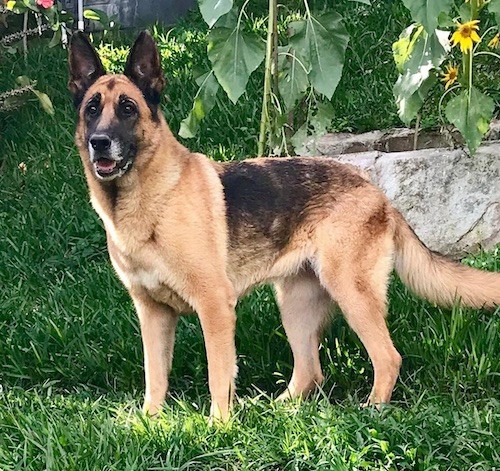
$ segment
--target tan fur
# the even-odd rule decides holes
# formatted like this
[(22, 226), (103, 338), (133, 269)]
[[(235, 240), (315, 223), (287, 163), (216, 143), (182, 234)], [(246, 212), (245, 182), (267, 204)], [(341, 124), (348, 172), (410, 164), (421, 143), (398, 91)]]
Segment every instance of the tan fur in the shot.
[[(119, 96), (125, 93), (138, 103), (140, 118), (136, 131), (141, 138), (137, 156), (131, 169), (116, 181), (115, 194), (111, 194), (110, 186), (97, 179), (90, 164), (84, 110), (82, 105), (76, 137), (90, 192), (92, 205), (104, 222), (111, 260), (121, 280), (130, 293), (139, 316), (144, 346), (146, 378), (145, 410), (154, 415), (161, 407), (168, 388), (168, 375), (171, 365), (175, 327), (179, 313), (196, 312), (200, 319), (206, 345), (213, 418), (227, 419), (232, 402), (236, 372), (235, 331), (235, 306), (237, 299), (257, 284), (274, 283), (284, 325), (293, 351), (295, 365), (290, 385), (281, 398), (307, 395), (323, 379), (318, 353), (321, 332), (328, 319), (329, 306), (335, 301), (365, 346), (374, 365), (374, 384), (368, 403), (373, 404), (388, 402), (398, 375), (401, 357), (394, 347), (385, 322), (388, 277), (394, 265), (402, 278), (417, 294), (448, 306), (458, 297), (464, 305), (492, 307), (500, 303), (500, 275), (481, 272), (450, 262), (426, 249), (384, 195), (353, 167), (341, 165), (325, 158), (301, 159), (302, 164), (312, 168), (319, 163), (329, 170), (322, 190), (313, 194), (293, 234), (282, 248), (276, 249), (271, 240), (261, 236), (252, 221), (246, 222), (245, 233), (230, 239), (224, 190), (221, 180), (226, 165), (213, 162), (203, 155), (191, 153), (174, 138), (162, 116), (155, 122), (141, 92), (126, 76), (102, 76), (85, 92), (83, 104), (96, 92), (102, 95), (104, 123), (114, 121), (114, 108)], [(277, 214), (270, 229), (277, 230), (288, 223), (290, 214)], [(271, 159), (255, 159), (250, 162), (265, 169)], [(112, 89), (108, 86), (111, 79), (116, 80)]]
[(456, 302), (475, 308), (493, 308), (500, 305), (500, 286), (499, 275), (496, 273), (474, 270), (446, 258), (439, 254), (429, 251), (421, 242), (399, 212), (394, 209), (393, 214), (397, 229), (395, 235), (396, 253), (395, 268), (404, 283), (410, 287), (416, 294), (437, 304), (450, 307)]

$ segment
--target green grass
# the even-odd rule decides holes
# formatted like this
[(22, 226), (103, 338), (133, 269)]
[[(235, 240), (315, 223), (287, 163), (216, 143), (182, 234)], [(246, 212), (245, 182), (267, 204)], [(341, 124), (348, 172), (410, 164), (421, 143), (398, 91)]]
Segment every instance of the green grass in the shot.
[[(490, 469), (498, 463), (499, 405), (497, 400), (500, 351), (498, 336), (499, 313), (464, 309), (443, 310), (412, 297), (397, 280), (391, 285), (389, 324), (395, 343), (404, 358), (402, 376), (396, 387), (393, 404), (380, 412), (358, 408), (370, 390), (372, 370), (362, 347), (341, 316), (335, 317), (325, 336), (321, 352), (326, 380), (322, 390), (309, 401), (278, 405), (271, 400), (291, 374), (291, 356), (270, 289), (261, 288), (238, 304), (238, 402), (232, 422), (226, 427), (209, 427), (206, 420), (209, 404), (206, 363), (201, 329), (195, 317), (183, 318), (179, 325), (172, 376), (172, 395), (160, 420), (150, 421), (138, 414), (143, 392), (142, 348), (134, 308), (108, 262), (103, 228), (90, 207), (81, 165), (73, 144), (74, 114), (66, 87), (65, 52), (46, 49), (33, 42), (26, 69), (20, 56), (0, 60), (0, 90), (8, 89), (16, 75), (25, 74), (37, 79), (39, 88), (50, 94), (56, 109), (56, 117), (45, 116), (33, 102), (14, 114), (0, 116), (0, 457), (1, 470), (192, 469), (304, 470), (321, 469)], [(336, 129), (364, 130), (399, 124), (390, 92), (395, 75), (389, 46), (408, 19), (398, 2), (377, 2), (372, 9), (348, 1), (338, 2), (352, 35), (345, 75), (334, 100), (337, 114), (333, 124)], [(259, 114), (261, 78), (257, 73), (244, 100), (234, 107), (221, 94), (217, 108), (204, 124), (200, 136), (186, 144), (219, 159), (241, 158), (255, 153)], [(204, 62), (204, 28), (195, 14), (167, 36), (166, 31), (159, 32), (168, 81), (163, 109), (175, 132), (188, 111), (196, 90), (191, 70)], [(500, 272), (500, 249), (468, 258), (465, 263)], [(126, 36), (113, 42), (117, 46), (131, 43)], [(27, 165), (26, 174), (17, 167), (22, 161)], [(349, 18), (349, 8), (359, 12)]]

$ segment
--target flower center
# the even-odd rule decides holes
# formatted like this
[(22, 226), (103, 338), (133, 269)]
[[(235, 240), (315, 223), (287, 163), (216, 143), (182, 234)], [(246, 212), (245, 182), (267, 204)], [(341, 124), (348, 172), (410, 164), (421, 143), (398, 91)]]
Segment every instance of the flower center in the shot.
[(470, 37), (472, 31), (470, 26), (465, 25), (463, 25), (460, 32), (463, 37)]

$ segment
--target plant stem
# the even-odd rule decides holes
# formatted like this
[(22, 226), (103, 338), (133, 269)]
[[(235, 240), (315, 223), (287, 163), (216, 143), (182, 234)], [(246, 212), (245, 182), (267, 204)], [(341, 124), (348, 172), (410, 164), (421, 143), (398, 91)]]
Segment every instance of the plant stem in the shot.
[[(468, 107), (470, 110), (471, 100), (471, 95), (473, 83), (473, 61), (474, 51), (471, 49), (468, 53), (464, 54), (462, 58), (463, 68), (465, 80), (466, 88), (468, 92)], [(470, 4), (471, 10), (471, 21), (478, 19), (479, 7), (479, 0), (471, 0)], [(468, 112), (466, 116), (468, 119)]]
[(28, 14), (27, 10), (24, 14), (23, 23), (23, 43), (24, 59), (26, 65), (27, 63), (27, 41), (28, 21)]
[(272, 86), (272, 72), (274, 41), (275, 32), (277, 28), (277, 0), (269, 0), (268, 35), (267, 33), (266, 49), (265, 72), (263, 98), (258, 147), (258, 156), (264, 155), (269, 127), (270, 127), (269, 111)]
[(417, 114), (415, 126), (414, 140), (413, 145), (413, 150), (417, 150), (418, 140), (418, 139), (420, 124), (421, 115), (419, 111)]

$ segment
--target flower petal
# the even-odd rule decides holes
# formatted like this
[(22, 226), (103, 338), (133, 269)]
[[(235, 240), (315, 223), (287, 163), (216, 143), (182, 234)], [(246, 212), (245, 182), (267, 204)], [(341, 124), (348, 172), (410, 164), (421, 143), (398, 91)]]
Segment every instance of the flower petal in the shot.
[(477, 33), (476, 31), (471, 31), (470, 38), (475, 42), (480, 42), (481, 40), (481, 39)]

